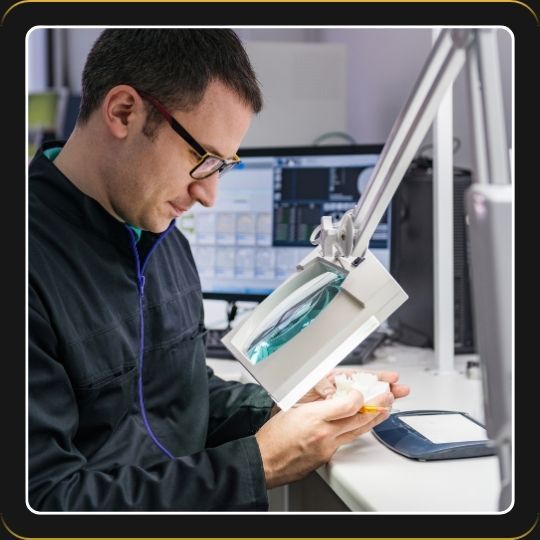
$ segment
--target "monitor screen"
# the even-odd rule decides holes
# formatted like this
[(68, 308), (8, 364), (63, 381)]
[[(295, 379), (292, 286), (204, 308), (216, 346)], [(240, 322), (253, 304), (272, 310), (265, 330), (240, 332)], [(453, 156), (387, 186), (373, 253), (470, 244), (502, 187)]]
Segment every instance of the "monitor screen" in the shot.
[[(312, 231), (319, 224), (323, 215), (331, 215), (336, 219), (355, 206), (365, 188), (382, 149), (382, 145), (353, 145), (349, 146), (334, 146), (246, 149), (238, 151), (243, 162), (220, 179), (218, 198), (214, 207), (207, 208), (197, 205), (177, 220), (177, 225), (190, 242), (201, 280), (204, 297), (209, 299), (238, 300), (260, 300), (267, 296), (295, 271), (296, 266), (313, 248), (309, 240)], [(388, 208), (370, 243), (370, 248), (386, 268), (390, 269), (390, 212)]]

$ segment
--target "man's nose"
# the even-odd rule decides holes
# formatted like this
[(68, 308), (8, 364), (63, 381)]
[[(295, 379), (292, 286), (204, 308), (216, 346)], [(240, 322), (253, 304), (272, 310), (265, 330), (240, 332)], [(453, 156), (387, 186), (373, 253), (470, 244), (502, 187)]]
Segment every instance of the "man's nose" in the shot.
[(216, 172), (208, 177), (197, 181), (196, 186), (196, 193), (198, 202), (202, 205), (206, 207), (210, 207), (214, 206), (216, 200), (217, 194), (217, 189), (219, 174), (220, 173)]

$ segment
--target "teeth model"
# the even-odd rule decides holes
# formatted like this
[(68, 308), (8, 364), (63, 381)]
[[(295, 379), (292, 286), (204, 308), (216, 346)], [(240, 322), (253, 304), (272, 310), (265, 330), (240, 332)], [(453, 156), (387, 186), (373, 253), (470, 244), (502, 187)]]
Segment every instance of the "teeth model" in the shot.
[(348, 374), (340, 374), (335, 376), (336, 393), (331, 397), (336, 398), (345, 396), (351, 389), (357, 390), (363, 394), (365, 403), (367, 403), (375, 398), (377, 396), (389, 392), (389, 383), (378, 380), (377, 376), (370, 373), (359, 372)]

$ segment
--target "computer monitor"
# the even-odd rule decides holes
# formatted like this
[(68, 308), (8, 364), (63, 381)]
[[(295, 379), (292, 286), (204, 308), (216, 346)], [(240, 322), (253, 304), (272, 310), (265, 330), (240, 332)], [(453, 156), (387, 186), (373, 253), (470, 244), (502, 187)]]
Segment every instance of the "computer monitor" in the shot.
[[(346, 211), (355, 206), (365, 188), (382, 149), (382, 145), (351, 145), (346, 146), (325, 146), (245, 149), (238, 151), (243, 162), (220, 179), (218, 198), (214, 207), (207, 208), (197, 205), (177, 220), (177, 225), (190, 242), (201, 280), (203, 295), (206, 299), (261, 301), (295, 271), (296, 266), (314, 247), (308, 239), (323, 215), (331, 215), (338, 219)], [(390, 212), (388, 208), (370, 243), (370, 248), (388, 270), (390, 267), (391, 231)]]

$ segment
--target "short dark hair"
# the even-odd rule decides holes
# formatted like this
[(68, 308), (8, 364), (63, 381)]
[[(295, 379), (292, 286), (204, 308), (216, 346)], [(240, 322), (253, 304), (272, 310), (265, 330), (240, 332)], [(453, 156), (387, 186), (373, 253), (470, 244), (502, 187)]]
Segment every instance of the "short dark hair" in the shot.
[[(170, 109), (190, 110), (200, 102), (209, 83), (217, 79), (231, 89), (257, 114), (262, 108), (263, 101), (259, 84), (247, 54), (237, 34), (229, 29), (107, 29), (98, 37), (87, 58), (82, 77), (82, 93), (78, 122), (83, 125), (102, 101), (109, 90), (115, 86), (125, 84), (149, 93)], [(162, 120), (162, 116), (147, 103), (149, 116), (144, 131), (150, 137)]]

